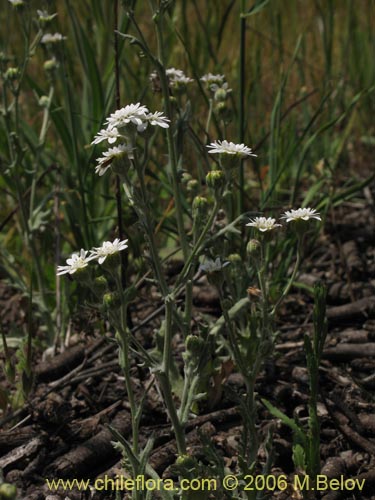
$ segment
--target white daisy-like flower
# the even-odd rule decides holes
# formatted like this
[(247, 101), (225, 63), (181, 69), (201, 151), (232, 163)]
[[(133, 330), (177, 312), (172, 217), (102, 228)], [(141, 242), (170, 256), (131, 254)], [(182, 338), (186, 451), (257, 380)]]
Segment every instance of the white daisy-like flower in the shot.
[(210, 85), (214, 84), (218, 85), (222, 85), (223, 84), (225, 80), (225, 76), (220, 74), (216, 74), (208, 73), (200, 78), (200, 80), (206, 83), (210, 86)]
[(268, 218), (264, 217), (255, 217), (255, 218), (250, 220), (250, 222), (245, 226), (253, 227), (257, 229), (262, 232), (266, 232), (275, 229), (276, 227), (280, 227), (282, 225), (276, 223), (276, 219), (269, 217)]
[(148, 108), (138, 103), (134, 104), (130, 104), (114, 112), (110, 116), (107, 120), (108, 128), (118, 128), (123, 127), (130, 123), (132, 123), (137, 126), (141, 126), (146, 118), (146, 116), (149, 112)]
[(166, 75), (167, 75), (170, 87), (173, 88), (180, 86), (184, 86), (189, 83), (192, 83), (194, 80), (186, 76), (184, 72), (181, 70), (173, 68), (168, 68), (166, 71)]
[[(183, 71), (179, 69), (173, 67), (171, 68), (167, 68), (166, 70), (166, 74), (168, 78), (172, 79), (176, 78), (176, 79), (184, 77), (185, 75)], [(154, 73), (155, 75), (155, 72)]]
[(147, 127), (149, 123), (154, 126), (159, 126), (163, 128), (169, 128), (169, 123), (167, 122), (171, 121), (165, 117), (162, 112), (153, 112), (155, 113), (151, 113), (147, 114), (145, 119), (141, 125), (137, 126), (138, 133), (139, 132), (143, 132)]
[(81, 248), (80, 253), (73, 253), (71, 257), (66, 260), (67, 265), (63, 266), (58, 266), (57, 271), (57, 275), (70, 274), (74, 274), (77, 270), (85, 268), (88, 264), (94, 257), (88, 256), (87, 257), (88, 251)]
[(123, 137), (121, 135), (116, 127), (112, 127), (114, 128), (109, 128), (100, 130), (95, 137), (91, 144), (98, 144), (103, 141), (108, 141), (109, 144), (112, 144), (116, 142), (119, 137)]
[(224, 154), (237, 155), (244, 159), (247, 156), (258, 156), (253, 153), (251, 149), (243, 144), (236, 144), (232, 142), (229, 142), (226, 140), (221, 141), (219, 140), (214, 142), (206, 147), (210, 149), (209, 154)]
[(292, 221), (296, 221), (300, 220), (307, 221), (310, 219), (315, 219), (321, 221), (321, 219), (320, 214), (316, 212), (316, 209), (308, 208), (299, 208), (299, 209), (287, 211), (282, 215), (281, 219), (285, 219), (287, 223)]
[(22, 6), (24, 5), (24, 1), (22, 0), (7, 0), (15, 7)]
[(127, 243), (128, 241), (127, 239), (122, 241), (117, 237), (113, 242), (107, 241), (103, 242), (102, 247), (94, 247), (91, 251), (90, 258), (97, 259), (99, 264), (103, 264), (107, 257), (115, 254), (127, 248), (128, 247)]
[(111, 148), (104, 152), (102, 157), (97, 159), (98, 164), (96, 167), (95, 172), (101, 176), (107, 171), (114, 159), (124, 157), (125, 155), (129, 158), (134, 158), (132, 153), (134, 149), (130, 146), (125, 144), (121, 144), (121, 145)]
[(53, 34), (49, 33), (46, 33), (41, 39), (41, 43), (46, 44), (53, 44), (58, 43), (66, 39), (66, 36), (64, 36), (60, 33), (57, 33), (57, 32)]

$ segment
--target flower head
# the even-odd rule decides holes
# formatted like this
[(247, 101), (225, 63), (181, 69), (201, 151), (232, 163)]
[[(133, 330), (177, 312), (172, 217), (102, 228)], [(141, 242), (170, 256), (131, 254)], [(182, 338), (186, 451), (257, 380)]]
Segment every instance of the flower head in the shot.
[(132, 158), (132, 153), (134, 148), (130, 146), (125, 144), (121, 144), (121, 145), (110, 148), (105, 152), (104, 152), (102, 157), (97, 159), (98, 165), (96, 166), (95, 173), (98, 173), (100, 177), (107, 171), (111, 164), (114, 160), (126, 157), (127, 158)]
[(270, 218), (262, 217), (255, 217), (255, 218), (250, 220), (250, 221), (246, 226), (254, 227), (255, 228), (262, 232), (265, 232), (270, 231), (276, 228), (281, 226), (281, 224), (276, 224), (276, 219), (269, 217)]
[(117, 237), (113, 242), (107, 241), (103, 242), (102, 246), (93, 248), (91, 251), (90, 258), (97, 259), (99, 264), (103, 264), (107, 257), (118, 253), (128, 247), (127, 243), (128, 241), (127, 239), (122, 241)]
[(225, 76), (220, 74), (216, 74), (208, 73), (200, 78), (201, 81), (205, 83), (210, 87), (213, 83), (214, 84), (221, 86), (224, 82), (225, 80)]
[(80, 269), (87, 267), (88, 263), (92, 258), (91, 256), (87, 257), (88, 251), (81, 249), (79, 253), (73, 253), (71, 257), (66, 260), (67, 265), (63, 266), (58, 266), (57, 271), (57, 275), (69, 274), (73, 274)]
[(24, 1), (22, 0), (7, 0), (15, 7), (20, 7), (24, 5)]
[(307, 221), (310, 219), (315, 219), (320, 221), (321, 219), (320, 214), (316, 212), (316, 209), (308, 208), (299, 208), (299, 209), (287, 211), (284, 214), (281, 218), (282, 219), (286, 219), (286, 222), (296, 221), (300, 220)]
[(146, 118), (148, 112), (148, 108), (138, 103), (135, 104), (130, 104), (114, 112), (110, 116), (107, 120), (108, 128), (118, 128), (123, 127), (131, 123), (137, 126), (141, 126), (143, 122)]
[(251, 149), (243, 144), (236, 144), (232, 142), (229, 142), (226, 140), (221, 141), (219, 140), (214, 142), (206, 147), (210, 149), (209, 153), (212, 154), (236, 155), (242, 158), (249, 156), (258, 156), (253, 153)]
[(57, 13), (52, 14), (48, 14), (48, 12), (44, 10), (37, 10), (38, 17), (40, 22), (46, 24), (52, 21), (57, 15)]
[(120, 134), (117, 128), (113, 127), (114, 128), (109, 128), (100, 130), (95, 137), (91, 144), (98, 144), (101, 142), (106, 140), (110, 144), (111, 144), (115, 143), (120, 136)]
[(47, 33), (41, 38), (41, 43), (46, 44), (53, 44), (58, 43), (66, 39), (66, 37), (61, 34), (56, 32), (55, 34)]

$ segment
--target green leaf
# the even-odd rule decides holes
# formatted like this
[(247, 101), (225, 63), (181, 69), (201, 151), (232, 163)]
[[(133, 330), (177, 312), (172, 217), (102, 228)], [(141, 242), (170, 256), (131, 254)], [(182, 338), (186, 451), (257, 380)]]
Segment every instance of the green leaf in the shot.
[(242, 13), (240, 17), (245, 18), (254, 15), (262, 10), (269, 2), (269, 0), (256, 0), (256, 1), (249, 9), (246, 13)]

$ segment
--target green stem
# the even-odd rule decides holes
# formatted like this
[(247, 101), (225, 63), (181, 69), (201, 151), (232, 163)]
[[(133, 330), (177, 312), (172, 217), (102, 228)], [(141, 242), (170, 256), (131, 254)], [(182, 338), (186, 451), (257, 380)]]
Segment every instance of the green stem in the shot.
[[(176, 217), (178, 229), (184, 260), (188, 259), (189, 249), (183, 219), (183, 212), (181, 196), (181, 191), (179, 187), (179, 182), (177, 166), (177, 157), (173, 135), (172, 126), (165, 130), (167, 134), (167, 141), (172, 177), (172, 185), (176, 207)], [(172, 120), (172, 108), (171, 104), (169, 86), (165, 70), (165, 62), (163, 32), (162, 22), (163, 18), (162, 12), (157, 15), (154, 14), (154, 20), (156, 27), (158, 50), (158, 54), (159, 64), (157, 65), (157, 69), (161, 85), (162, 93), (164, 101), (164, 111), (168, 119)]]
[(287, 285), (282, 294), (279, 298), (277, 302), (271, 312), (271, 316), (274, 316), (278, 308), (288, 293), (294, 282), (301, 262), (302, 239), (303, 238), (299, 235), (298, 234), (297, 255), (295, 265), (291, 276)]
[(186, 261), (178, 279), (177, 280), (174, 289), (175, 290), (182, 284), (187, 276), (188, 276), (192, 262), (199, 252), (199, 251), (207, 233), (211, 227), (215, 217), (219, 208), (219, 203), (215, 200), (214, 206), (209, 218), (201, 233), (188, 258)]

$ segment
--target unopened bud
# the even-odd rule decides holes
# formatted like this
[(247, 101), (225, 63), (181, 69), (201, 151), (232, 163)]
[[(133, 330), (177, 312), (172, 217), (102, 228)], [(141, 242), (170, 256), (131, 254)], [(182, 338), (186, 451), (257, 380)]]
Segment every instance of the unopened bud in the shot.
[(196, 196), (198, 192), (199, 187), (199, 183), (196, 179), (192, 179), (187, 182), (187, 190), (192, 196)]
[(196, 196), (193, 201), (192, 208), (193, 218), (196, 219), (201, 219), (206, 218), (208, 210), (209, 205), (208, 200), (204, 197), (200, 196)]
[(16, 486), (8, 483), (4, 483), (0, 485), (0, 496), (1, 500), (16, 500), (17, 494), (17, 490)]
[(232, 117), (232, 110), (228, 107), (226, 102), (218, 102), (215, 109), (220, 119), (224, 121), (225, 123), (229, 123), (231, 121)]
[(93, 288), (94, 288), (94, 292), (98, 295), (104, 295), (108, 287), (108, 283), (106, 278), (103, 276), (99, 276), (95, 278)]
[(16, 80), (19, 76), (19, 68), (13, 67), (11, 67), (7, 69), (4, 75), (4, 80), (11, 81), (12, 81)]
[(57, 69), (58, 65), (56, 58), (51, 58), (53, 59), (46, 60), (44, 63), (43, 67), (46, 72), (52, 72)]
[(215, 191), (217, 191), (224, 187), (225, 183), (225, 176), (223, 172), (219, 170), (216, 170), (209, 172), (206, 177), (206, 182), (207, 186)]
[(227, 96), (227, 91), (223, 88), (218, 88), (215, 92), (214, 97), (215, 101), (219, 102), (223, 102), (226, 100)]
[(43, 108), (48, 108), (50, 104), (50, 100), (49, 97), (44, 95), (39, 98), (38, 104)]
[(204, 341), (202, 338), (195, 335), (188, 335), (186, 338), (186, 349), (188, 353), (192, 356), (199, 356), (202, 352), (203, 347), (204, 345)]
[(247, 252), (250, 256), (256, 256), (260, 253), (260, 249), (261, 245), (260, 241), (259, 241), (255, 239), (251, 239), (248, 243), (246, 248)]
[(195, 468), (196, 464), (195, 458), (189, 455), (181, 455), (177, 457), (175, 464), (178, 468), (179, 467), (190, 470)]
[(112, 310), (117, 309), (119, 308), (121, 304), (121, 300), (119, 294), (116, 292), (109, 292), (103, 295), (103, 304), (105, 309), (109, 311)]

